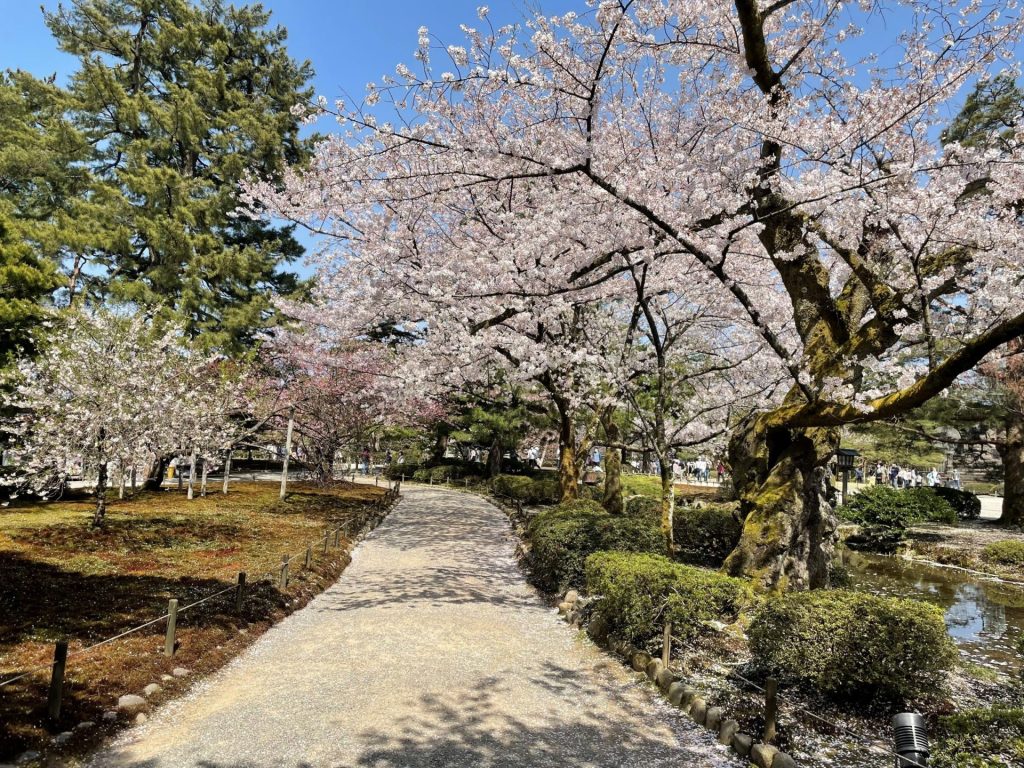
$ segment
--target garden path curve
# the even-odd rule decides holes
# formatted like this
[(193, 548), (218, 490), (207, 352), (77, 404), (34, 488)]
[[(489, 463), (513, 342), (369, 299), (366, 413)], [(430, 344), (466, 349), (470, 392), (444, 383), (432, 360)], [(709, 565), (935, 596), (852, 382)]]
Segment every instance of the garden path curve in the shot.
[(157, 711), (147, 724), (133, 728), (91, 761), (92, 768), (382, 768), (540, 766), (567, 768), (737, 765), (708, 733), (660, 701), (650, 687), (559, 620), (525, 581), (514, 560), (514, 540), (502, 512), (473, 494), (412, 486), (386, 520), (357, 547), (353, 561), (338, 582), (303, 609), (270, 630), (234, 662), (181, 699)]

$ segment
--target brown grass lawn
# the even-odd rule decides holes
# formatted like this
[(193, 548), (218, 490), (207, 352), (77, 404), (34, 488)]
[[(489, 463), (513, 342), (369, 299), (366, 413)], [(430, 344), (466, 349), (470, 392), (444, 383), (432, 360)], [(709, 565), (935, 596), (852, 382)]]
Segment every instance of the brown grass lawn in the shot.
[[(275, 483), (237, 483), (226, 497), (218, 493), (189, 501), (176, 489), (150, 493), (112, 503), (103, 529), (90, 528), (93, 503), (89, 498), (13, 506), (0, 511), (0, 682), (52, 660), (54, 640), (67, 637), (70, 649), (60, 723), (46, 720), (47, 669), (0, 689), (0, 763), (26, 749), (45, 749), (55, 734), (88, 720), (97, 726), (77, 732), (67, 750), (80, 753), (123, 724), (103, 723), (103, 713), (114, 708), (120, 694), (137, 693), (153, 681), (165, 689), (151, 699), (156, 702), (178, 694), (200, 676), (221, 667), (281, 617), (298, 608), (335, 580), (349, 561), (345, 546), (371, 515), (385, 488), (343, 483), (327, 489), (295, 483), (286, 501), (280, 501)], [(233, 591), (177, 616), (179, 647), (173, 659), (163, 655), (165, 622), (77, 656), (76, 651), (164, 614), (170, 597), (183, 606), (234, 584), (239, 571), (246, 571), (250, 585), (241, 616), (235, 614)], [(344, 527), (340, 549), (315, 547), (312, 569), (303, 569), (305, 549), (330, 529)], [(276, 577), (283, 554), (296, 555), (290, 566), (291, 583), (285, 592), (278, 589)], [(163, 680), (176, 666), (192, 670), (188, 677)]]

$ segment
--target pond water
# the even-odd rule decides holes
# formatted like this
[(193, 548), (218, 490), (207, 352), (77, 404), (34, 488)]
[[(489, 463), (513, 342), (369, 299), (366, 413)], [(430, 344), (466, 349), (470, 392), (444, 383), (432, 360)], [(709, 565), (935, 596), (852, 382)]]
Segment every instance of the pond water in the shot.
[(1024, 588), (992, 581), (980, 580), (970, 574), (952, 569), (928, 565), (904, 559), (857, 552), (841, 548), (840, 561), (848, 570), (852, 588), (887, 596), (916, 598), (936, 604), (944, 610), (947, 629), (965, 659), (1005, 674), (1013, 673), (1021, 668), (1021, 658), (1016, 649), (1017, 642), (1024, 634)]

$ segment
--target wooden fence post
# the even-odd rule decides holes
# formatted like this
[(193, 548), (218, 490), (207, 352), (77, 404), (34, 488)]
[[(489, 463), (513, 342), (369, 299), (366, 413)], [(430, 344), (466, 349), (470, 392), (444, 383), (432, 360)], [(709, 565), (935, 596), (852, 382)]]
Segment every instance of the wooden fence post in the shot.
[(246, 572), (238, 572), (235, 600), (235, 612), (241, 615), (247, 576)]
[(668, 668), (671, 657), (671, 638), (672, 626), (671, 622), (667, 621), (665, 622), (663, 635), (662, 658), (663, 665)]
[(279, 584), (281, 589), (287, 588), (288, 584), (288, 556), (283, 554), (281, 563)]
[(168, 613), (164, 655), (170, 657), (174, 656), (175, 646), (176, 621), (178, 606), (178, 599), (171, 598), (168, 604)]
[(331, 533), (327, 529), (323, 538), (323, 553), (326, 555), (328, 548)]
[(777, 679), (771, 677), (766, 679), (765, 688), (765, 725), (763, 739), (765, 743), (770, 744), (775, 740), (777, 729), (777, 713), (778, 709), (777, 696), (777, 692), (778, 684)]
[(307, 546), (305, 557), (305, 562), (304, 566), (307, 570), (311, 567), (312, 561), (312, 545)]
[(56, 642), (48, 698), (48, 716), (53, 721), (59, 720), (62, 702), (63, 685), (68, 651), (68, 643), (65, 639)]
[(340, 538), (341, 528), (339, 528), (334, 531), (334, 542), (333, 546), (337, 549), (340, 545)]

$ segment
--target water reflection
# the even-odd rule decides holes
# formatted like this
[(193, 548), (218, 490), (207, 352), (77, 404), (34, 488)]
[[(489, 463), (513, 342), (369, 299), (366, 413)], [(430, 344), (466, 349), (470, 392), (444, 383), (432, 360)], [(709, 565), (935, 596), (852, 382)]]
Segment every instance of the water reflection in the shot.
[(925, 565), (900, 558), (874, 555), (842, 549), (840, 559), (850, 574), (852, 588), (887, 596), (916, 598), (934, 603), (944, 609), (947, 630), (958, 646), (962, 656), (973, 662), (1007, 672), (1020, 669), (1021, 661), (1015, 646), (1024, 633), (1024, 589), (994, 582), (972, 581), (969, 574), (949, 569)]

